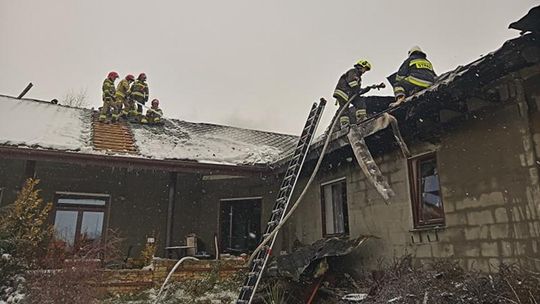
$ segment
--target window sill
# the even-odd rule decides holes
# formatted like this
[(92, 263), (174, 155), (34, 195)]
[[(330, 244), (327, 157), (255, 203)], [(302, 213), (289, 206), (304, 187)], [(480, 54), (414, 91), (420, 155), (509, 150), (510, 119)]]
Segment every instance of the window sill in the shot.
[(436, 226), (430, 226), (422, 227), (411, 229), (410, 228), (409, 232), (421, 232), (437, 230), (436, 231), (447, 229), (445, 225), (438, 225)]

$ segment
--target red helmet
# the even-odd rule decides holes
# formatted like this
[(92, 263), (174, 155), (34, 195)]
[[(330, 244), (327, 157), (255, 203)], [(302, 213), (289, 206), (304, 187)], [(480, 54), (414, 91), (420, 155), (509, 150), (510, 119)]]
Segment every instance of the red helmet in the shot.
[(159, 106), (159, 100), (158, 99), (154, 99), (151, 101), (151, 105), (154, 106)]
[(114, 72), (110, 72), (108, 75), (108, 78), (112, 80), (113, 80), (119, 77), (118, 73), (113, 71)]
[(134, 81), (135, 79), (135, 77), (133, 75), (129, 74), (124, 78), (129, 81)]
[(138, 77), (139, 80), (143, 80), (143, 81), (147, 79), (146, 74), (144, 73), (140, 73)]

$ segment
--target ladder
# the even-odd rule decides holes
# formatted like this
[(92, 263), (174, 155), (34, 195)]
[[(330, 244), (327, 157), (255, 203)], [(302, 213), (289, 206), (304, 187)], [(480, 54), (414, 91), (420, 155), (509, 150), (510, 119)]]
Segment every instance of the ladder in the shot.
[[(308, 153), (309, 148), (326, 103), (322, 98), (319, 104), (315, 103), (313, 104), (302, 132), (297, 145), (289, 162), (288, 168), (282, 181), (267, 227), (262, 239), (266, 239), (270, 234), (282, 221), (286, 214), (286, 211), (296, 183), (301, 169)], [(236, 304), (250, 304), (253, 299), (275, 242), (277, 234), (274, 234), (270, 243), (262, 248), (254, 258), (239, 294)]]

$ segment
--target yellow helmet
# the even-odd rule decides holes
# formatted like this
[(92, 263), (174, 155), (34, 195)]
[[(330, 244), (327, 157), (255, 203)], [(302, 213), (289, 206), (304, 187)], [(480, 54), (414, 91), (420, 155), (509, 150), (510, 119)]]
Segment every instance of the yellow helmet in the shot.
[(360, 59), (362, 60), (357, 61), (355, 65), (355, 66), (359, 66), (364, 68), (369, 71), (370, 69), (371, 71), (371, 64), (366, 60)]

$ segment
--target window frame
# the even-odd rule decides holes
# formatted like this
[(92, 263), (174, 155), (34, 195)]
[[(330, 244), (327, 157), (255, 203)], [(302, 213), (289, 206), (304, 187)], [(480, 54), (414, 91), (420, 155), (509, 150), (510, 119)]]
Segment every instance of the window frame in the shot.
[[(321, 213), (322, 223), (322, 235), (324, 238), (333, 237), (346, 237), (350, 235), (348, 212), (347, 185), (347, 179), (344, 177), (337, 179), (333, 180), (320, 184)], [(324, 188), (328, 186), (331, 186), (338, 183), (343, 184), (342, 197), (342, 201), (343, 205), (342, 208), (343, 212), (344, 232), (340, 233), (327, 233), (326, 228), (326, 214)]]
[[(409, 158), (407, 162), (408, 164), (408, 171), (410, 194), (411, 204), (413, 219), (413, 225), (414, 229), (423, 229), (439, 227), (444, 227), (446, 224), (446, 217), (443, 198), (442, 189), (439, 176), (440, 176), (439, 164), (436, 152), (429, 152)], [(432, 159), (435, 161), (437, 172), (437, 178), (439, 189), (441, 205), (440, 209), (442, 213), (442, 217), (434, 219), (425, 220), (421, 218), (422, 200), (422, 192), (420, 188), (421, 183), (420, 168), (421, 163)]]
[[(107, 194), (87, 193), (65, 192), (56, 192), (54, 196), (54, 200), (52, 216), (52, 225), (54, 226), (56, 219), (57, 211), (77, 211), (77, 217), (74, 241), (74, 245), (80, 240), (83, 216), (83, 212), (103, 212), (103, 220), (100, 241), (102, 244), (106, 242), (111, 197)], [(91, 198), (105, 200), (105, 205), (77, 204), (63, 203), (59, 205), (59, 199), (88, 199)]]
[[(219, 254), (228, 254), (232, 253), (235, 254), (248, 253), (252, 250), (248, 248), (242, 251), (243, 252), (230, 250), (224, 246), (225, 239), (222, 236), (223, 230), (222, 223), (223, 225), (225, 220), (222, 216), (222, 209), (225, 204), (228, 204), (237, 203), (241, 204), (247, 202), (254, 202), (259, 205), (259, 211), (260, 213), (258, 218), (259, 224), (257, 228), (257, 240), (256, 244), (258, 245), (262, 237), (263, 232), (264, 232), (262, 228), (264, 224), (263, 219), (264, 212), (263, 203), (264, 199), (263, 196), (255, 196), (251, 197), (241, 197), (223, 198), (219, 199), (218, 209), (217, 226), (218, 227), (217, 238), (219, 249)], [(230, 226), (233, 223), (229, 223)]]

